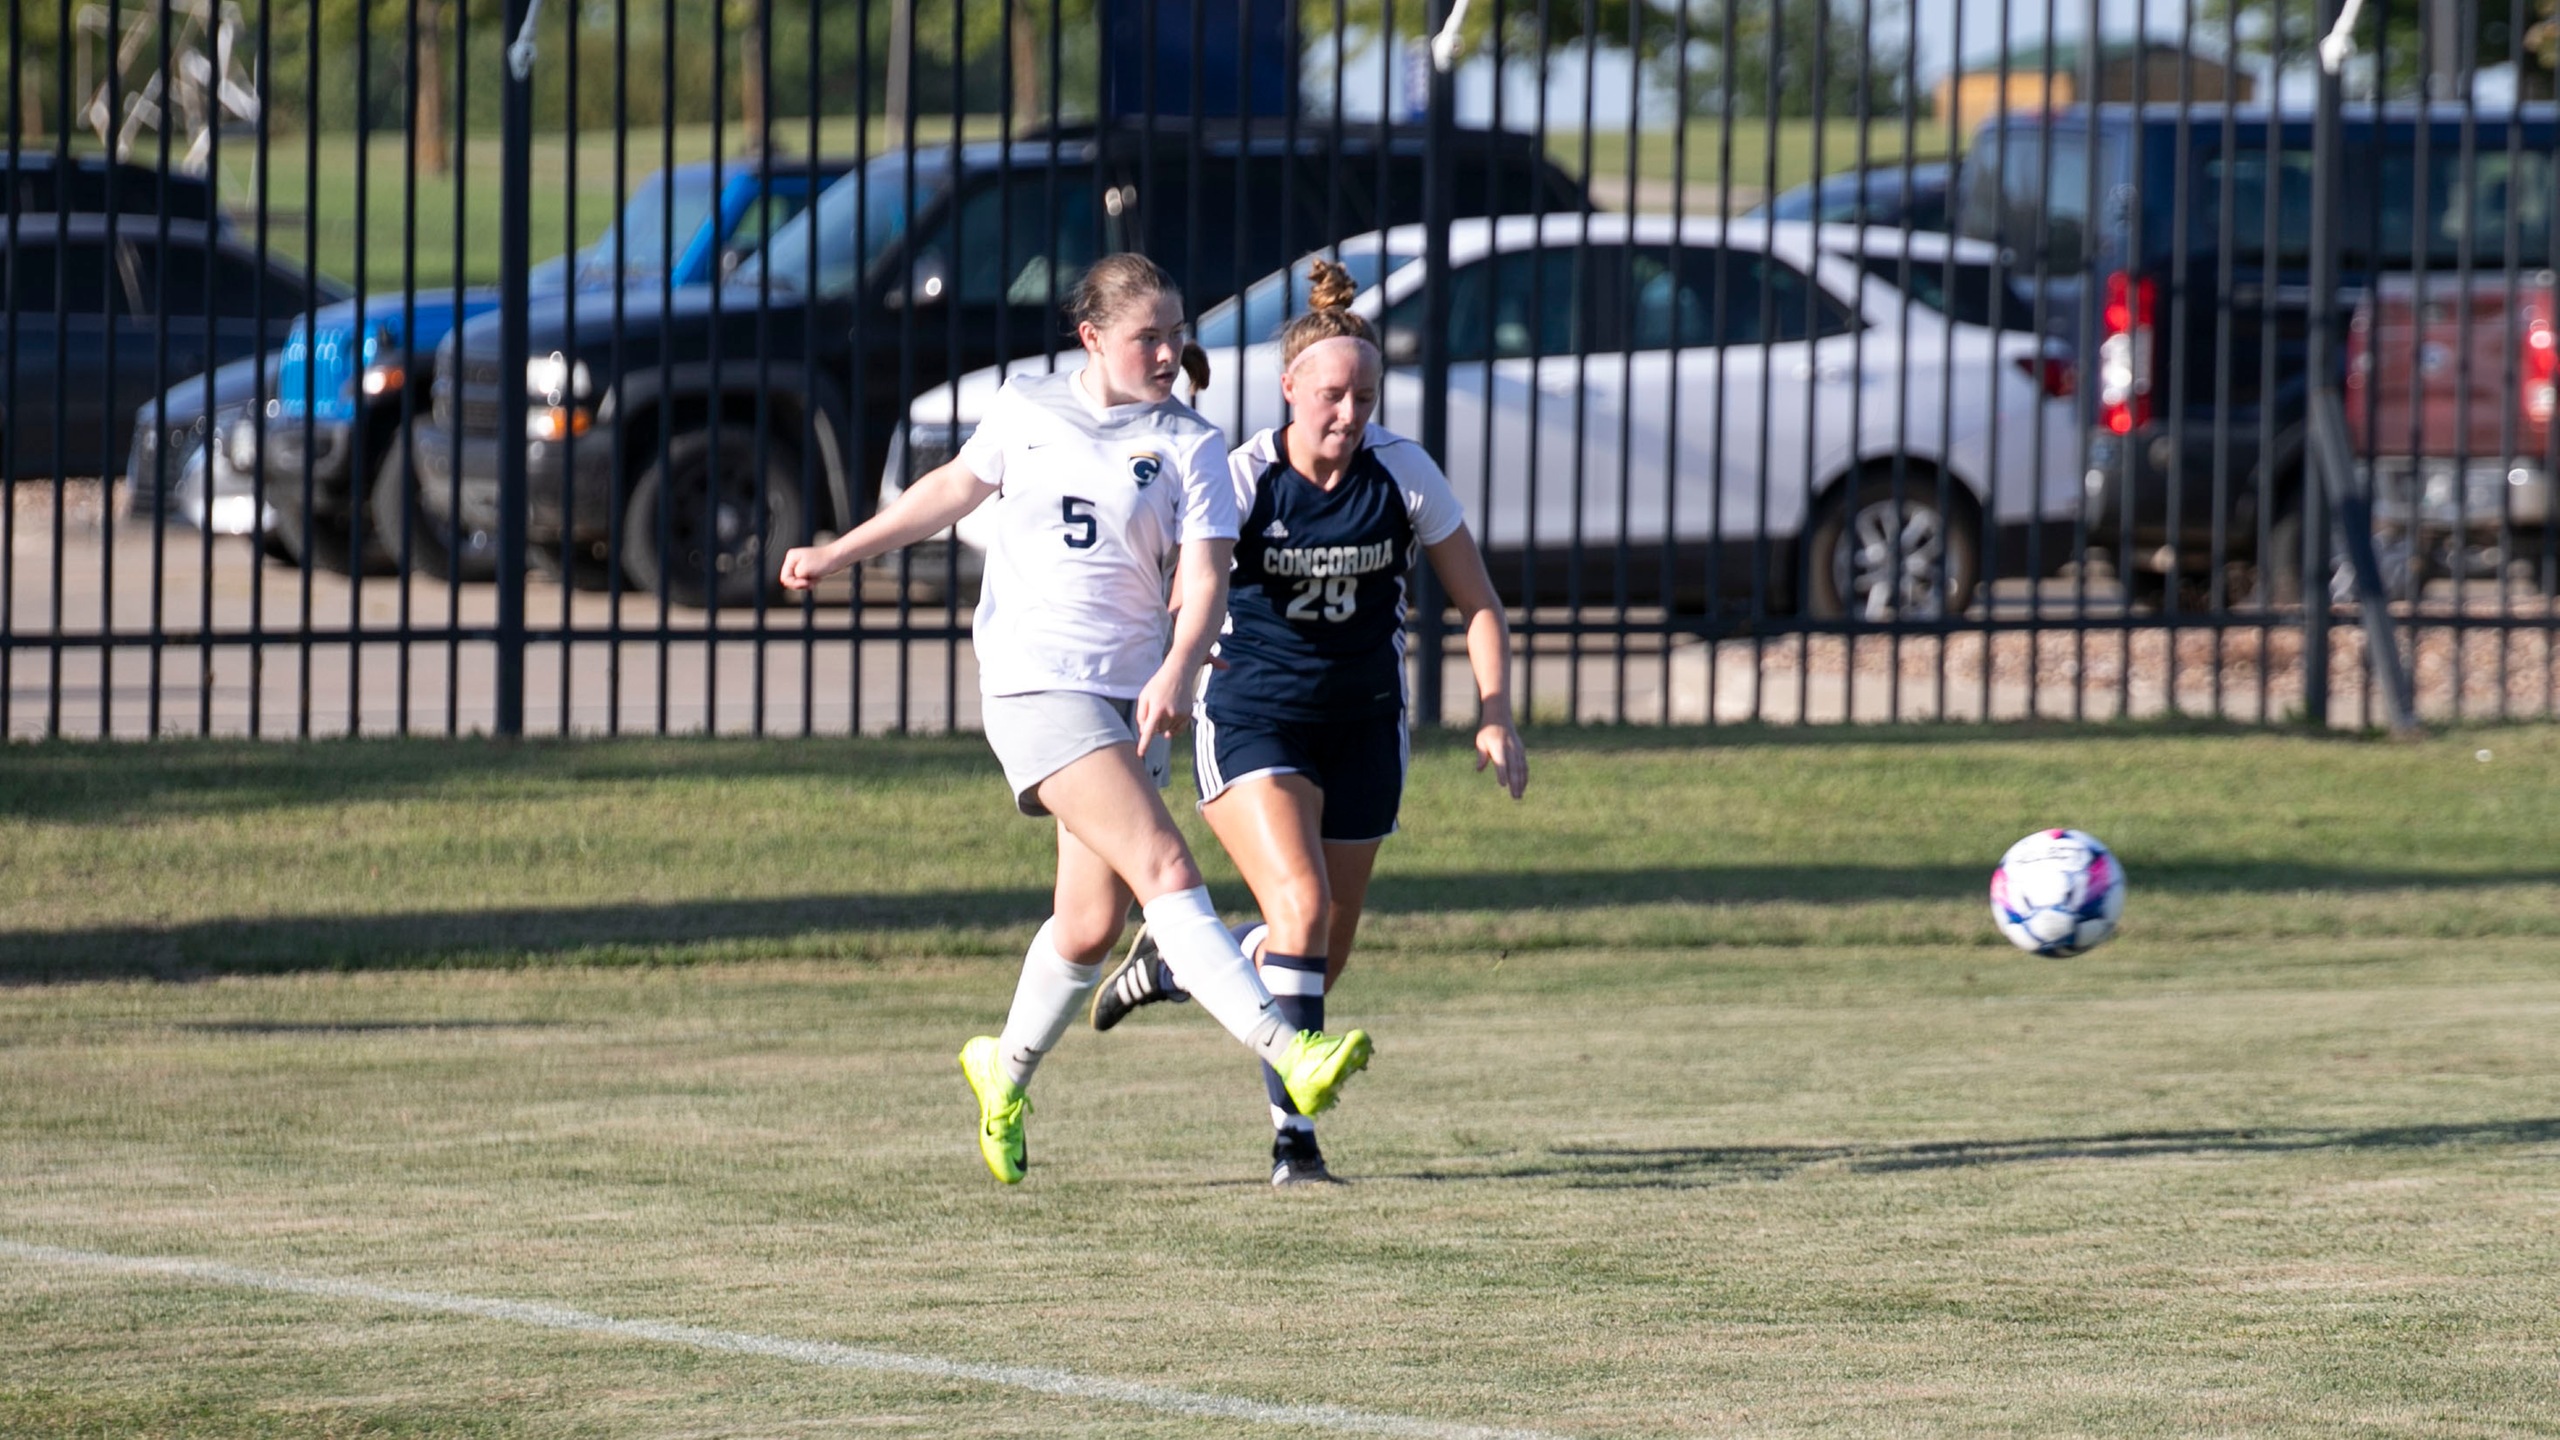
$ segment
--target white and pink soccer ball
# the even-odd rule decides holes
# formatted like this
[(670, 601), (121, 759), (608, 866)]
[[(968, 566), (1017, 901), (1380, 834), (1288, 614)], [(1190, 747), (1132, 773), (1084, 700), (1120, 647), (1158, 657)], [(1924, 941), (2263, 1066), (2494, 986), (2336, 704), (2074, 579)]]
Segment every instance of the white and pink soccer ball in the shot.
[(1991, 878), (1989, 892), (1993, 916), (2000, 932), (2021, 949), (2040, 956), (2059, 958), (2079, 955), (2103, 943), (2114, 933), (2124, 906), (2126, 887), (2123, 869), (2110, 850), (2095, 837), (2076, 829), (2049, 829), (2030, 834), (2009, 848)]

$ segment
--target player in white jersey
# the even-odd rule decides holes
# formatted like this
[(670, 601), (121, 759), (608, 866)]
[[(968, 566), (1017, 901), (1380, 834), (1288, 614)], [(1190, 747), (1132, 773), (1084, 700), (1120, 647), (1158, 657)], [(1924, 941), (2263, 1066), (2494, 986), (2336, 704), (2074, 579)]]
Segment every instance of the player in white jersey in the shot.
[(1032, 941), (1002, 1035), (971, 1038), (959, 1060), (979, 1104), (980, 1153), (999, 1181), (1018, 1184), (1026, 1167), (1027, 1083), (1094, 989), (1134, 898), (1179, 984), (1281, 1076), (1309, 1113), (1329, 1107), (1341, 1082), (1367, 1064), (1371, 1044), (1362, 1030), (1335, 1037), (1291, 1025), (1216, 913), (1199, 870), (1157, 792), (1168, 782), (1170, 737), (1187, 723), (1192, 690), (1223, 616), (1237, 520), (1222, 435), (1171, 393), (1186, 352), (1182, 300), (1169, 276), (1145, 257), (1124, 253), (1095, 263), (1068, 305), (1088, 361), (1076, 372), (1010, 378), (960, 455), (919, 479), (877, 515), (826, 545), (791, 549), (782, 562), (782, 584), (805, 590), (836, 571), (931, 537), (987, 503), (998, 508), (975, 625), (985, 731), (1023, 814), (1056, 817), (1058, 856), (1053, 912)]

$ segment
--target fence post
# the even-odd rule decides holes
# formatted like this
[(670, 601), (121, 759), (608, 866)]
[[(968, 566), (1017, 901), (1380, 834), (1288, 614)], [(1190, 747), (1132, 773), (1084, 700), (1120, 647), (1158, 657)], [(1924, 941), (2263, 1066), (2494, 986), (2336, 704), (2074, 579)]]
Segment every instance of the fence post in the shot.
[[(2317, 417), (2318, 398), (2336, 385), (2337, 356), (2335, 326), (2341, 169), (2341, 85), (2335, 68), (2325, 63), (2318, 67), (2314, 132), (2307, 366), (2312, 403), (2308, 415)], [(2329, 721), (2331, 576), (2329, 560), (2330, 490), (2345, 478), (2322, 475), (2326, 468), (2316, 453), (2309, 457), (2303, 490), (2303, 569), (2302, 574), (2304, 713), (2307, 723), (2324, 729)], [(2318, 0), (2316, 35), (2327, 35), (2337, 23), (2341, 0)]]
[[(1451, 192), (1454, 88), (1451, 73), (1434, 62), (1426, 67), (1428, 79), (1424, 167), (1425, 289), (1421, 345), (1422, 401), (1421, 444), (1436, 461), (1448, 453), (1449, 228), (1453, 206)], [(1437, 727), (1443, 720), (1444, 598), (1427, 559), (1415, 567), (1415, 612), (1420, 624), (1418, 639), (1419, 682), (1412, 719), (1417, 726)], [(1424, 36), (1436, 35), (1447, 20), (1450, 0), (1428, 0)]]
[(540, 0), (506, 0), (504, 34), (512, 38), (502, 79), (500, 254), (499, 436), (495, 709), (494, 728), (498, 735), (511, 737), (523, 734), (527, 496), (527, 460), (523, 422), (507, 425), (504, 416), (521, 416), (525, 410), (530, 174), (530, 82), (533, 57), (533, 25)]

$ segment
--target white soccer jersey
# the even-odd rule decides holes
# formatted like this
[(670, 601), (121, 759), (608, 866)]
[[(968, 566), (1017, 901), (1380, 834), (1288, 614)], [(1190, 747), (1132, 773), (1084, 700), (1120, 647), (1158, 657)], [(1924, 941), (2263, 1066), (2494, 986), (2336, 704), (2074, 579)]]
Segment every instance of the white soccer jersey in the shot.
[(1072, 371), (1010, 377), (957, 458), (975, 477), (999, 490), (982, 509), (991, 533), (974, 633), (982, 693), (995, 696), (1067, 689), (1133, 700), (1163, 662), (1172, 636), (1168, 584), (1183, 543), (1236, 537), (1239, 523), (1222, 432), (1180, 401), (1101, 408), (1087, 398)]

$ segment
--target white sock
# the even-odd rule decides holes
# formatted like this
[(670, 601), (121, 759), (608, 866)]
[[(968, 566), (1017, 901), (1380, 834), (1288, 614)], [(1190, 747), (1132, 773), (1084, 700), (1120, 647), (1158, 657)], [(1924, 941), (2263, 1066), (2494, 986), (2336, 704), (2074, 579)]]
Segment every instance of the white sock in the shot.
[(1229, 933), (1233, 936), (1240, 950), (1248, 960), (1254, 960), (1268, 933), (1269, 926), (1257, 917), (1228, 926)]
[(1294, 1035), (1260, 976), (1217, 915), (1206, 886), (1160, 895), (1143, 906), (1149, 930), (1176, 979), (1220, 1024), (1268, 1063), (1277, 1065)]
[(1101, 965), (1076, 965), (1066, 961), (1050, 941), (1054, 917), (1043, 925), (1028, 949), (1013, 1002), (999, 1040), (1001, 1064), (1015, 1085), (1027, 1087), (1043, 1056), (1056, 1045), (1101, 979)]

